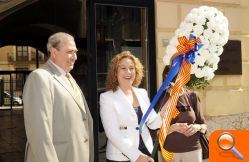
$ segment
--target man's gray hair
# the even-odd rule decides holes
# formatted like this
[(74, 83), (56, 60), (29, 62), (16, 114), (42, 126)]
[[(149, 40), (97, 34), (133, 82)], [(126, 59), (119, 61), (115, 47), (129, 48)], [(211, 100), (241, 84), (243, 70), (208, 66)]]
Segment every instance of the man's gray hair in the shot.
[(74, 37), (71, 35), (67, 33), (61, 32), (57, 32), (59, 33), (56, 33), (52, 35), (48, 38), (47, 47), (47, 51), (49, 55), (50, 53), (51, 48), (58, 48), (59, 44), (65, 41), (72, 40), (74, 41)]

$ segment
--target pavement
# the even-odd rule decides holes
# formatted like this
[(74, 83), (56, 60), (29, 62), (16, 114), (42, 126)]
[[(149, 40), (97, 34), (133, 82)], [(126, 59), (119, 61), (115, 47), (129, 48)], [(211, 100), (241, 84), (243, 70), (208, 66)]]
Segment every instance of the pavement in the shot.
[[(26, 136), (25, 132), (23, 114), (23, 109), (19, 107), (18, 108), (14, 108), (11, 110), (1, 110), (0, 108), (0, 162), (23, 162), (25, 149), (26, 140)], [(104, 132), (99, 132), (98, 136), (99, 148), (99, 162), (105, 162), (106, 160), (105, 155), (105, 151), (106, 137)], [(208, 160), (204, 160), (203, 162), (208, 162)]]

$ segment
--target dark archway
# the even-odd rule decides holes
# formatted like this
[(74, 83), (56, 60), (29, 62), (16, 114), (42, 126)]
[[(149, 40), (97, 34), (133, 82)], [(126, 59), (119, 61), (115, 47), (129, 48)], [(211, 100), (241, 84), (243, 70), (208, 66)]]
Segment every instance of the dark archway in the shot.
[[(14, 6), (6, 11), (0, 11), (0, 46), (11, 45), (27, 45), (32, 46), (44, 52), (46, 52), (45, 48), (47, 39), (49, 35), (53, 33), (62, 31), (67, 32), (73, 35), (77, 40), (77, 42), (81, 42), (79, 45), (82, 48), (87, 45), (82, 45), (82, 41), (78, 41), (86, 38), (86, 0), (78, 1), (80, 0), (41, 0), (37, 1), (33, 1), (30, 5), (23, 5), (22, 8), (18, 8), (21, 4)], [(86, 43), (86, 41), (83, 42)]]
[[(75, 38), (77, 46), (79, 50), (78, 60), (72, 73), (72, 74), (79, 84), (83, 91), (87, 94), (87, 68), (86, 41), (86, 29), (87, 23), (83, 20), (86, 20), (86, 0), (30, 0), (28, 1), (24, 1), (11, 7), (3, 11), (3, 7), (0, 6), (0, 47), (11, 45), (16, 46), (29, 46), (41, 51), (45, 54), (47, 53), (46, 47), (47, 39), (52, 33), (59, 32), (66, 32), (72, 34)], [(17, 150), (5, 148), (3, 148), (10, 152), (8, 156), (4, 157), (0, 154), (0, 161), (12, 158), (12, 154), (14, 154), (22, 159), (24, 155), (26, 135), (25, 137), (22, 113), (18, 112), (20, 120), (13, 118), (14, 122), (18, 121), (17, 129), (22, 131), (18, 135), (22, 136), (22, 139), (20, 143), (9, 143), (10, 146), (14, 145), (22, 151), (14, 152)], [(16, 76), (17, 75), (23, 74), (24, 78), (29, 74), (30, 70), (24, 71), (18, 71), (16, 67), (15, 70), (6, 71), (0, 70), (0, 75)], [(24, 67), (32, 61), (23, 62), (21, 63), (16, 60), (15, 65), (20, 64)], [(19, 2), (18, 1), (7, 0), (9, 1), (1, 1), (0, 5), (5, 5), (10, 2)], [(38, 56), (37, 54), (36, 63), (37, 67), (39, 67)], [(14, 114), (15, 110), (14, 109), (8, 113)], [(0, 129), (7, 132), (10, 129)], [(19, 138), (15, 134), (12, 138)], [(13, 95), (13, 88), (11, 90)], [(8, 111), (6, 111), (7, 115)]]
[[(77, 68), (82, 68), (82, 63), (86, 68), (87, 60), (87, 54), (86, 49), (87, 45), (86, 36), (86, 25), (87, 27), (86, 18), (86, 6), (87, 0), (33, 0), (32, 3), (24, 4), (19, 4), (3, 12), (0, 9), (0, 47), (9, 45), (26, 46), (30, 46), (39, 50), (46, 54), (46, 45), (48, 37), (53, 33), (58, 32), (66, 32), (72, 34), (75, 38), (77, 47), (79, 48), (79, 54), (78, 61), (72, 73), (75, 77), (80, 79), (78, 81), (82, 80), (78, 75), (86, 75), (85, 71), (79, 69)], [(79, 83), (81, 87), (87, 87), (82, 85), (87, 83)], [(88, 90), (84, 90), (85, 93)]]
[(148, 39), (146, 39), (148, 51), (148, 70), (150, 78), (149, 83), (149, 90), (152, 97), (156, 90), (156, 58), (155, 54), (154, 9), (154, 0), (74, 0), (28, 0), (33, 2), (18, 8), (16, 7), (9, 9), (7, 14), (0, 11), (0, 47), (8, 45), (16, 45), (31, 46), (45, 53), (46, 53), (46, 44), (48, 36), (55, 32), (64, 31), (72, 34), (76, 39), (76, 43), (79, 50), (78, 59), (72, 74), (79, 84), (86, 96), (94, 121), (95, 154), (95, 162), (99, 161), (98, 154), (98, 129), (99, 113), (97, 107), (98, 102), (97, 83), (97, 68), (96, 70), (98, 56), (97, 53), (97, 44), (95, 23), (95, 10), (96, 4), (109, 5), (125, 6), (137, 8), (146, 8), (148, 11), (146, 15), (146, 23), (148, 20)]
[(25, 24), (27, 25), (22, 25), (15, 27), (8, 28), (0, 37), (1, 37), (0, 43), (0, 47), (11, 45), (26, 46), (30, 46), (35, 48), (43, 52), (43, 53), (47, 53), (46, 49), (46, 45), (48, 37), (53, 33), (58, 32), (70, 32), (63, 28), (56, 26), (48, 24)]

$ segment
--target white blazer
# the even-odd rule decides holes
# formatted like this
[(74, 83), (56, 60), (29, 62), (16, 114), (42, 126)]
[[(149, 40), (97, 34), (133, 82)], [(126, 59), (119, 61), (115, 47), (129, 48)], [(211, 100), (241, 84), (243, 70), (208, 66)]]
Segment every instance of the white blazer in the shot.
[[(106, 154), (107, 159), (111, 160), (120, 161), (136, 161), (139, 156), (142, 152), (138, 149), (139, 145), (139, 128), (137, 115), (132, 105), (132, 104), (122, 90), (119, 87), (118, 90), (114, 92), (112, 91), (108, 91), (100, 95), (100, 114), (103, 125), (106, 135), (108, 139), (107, 145)], [(153, 148), (153, 144), (152, 139), (150, 135), (148, 127), (152, 129), (156, 129), (160, 127), (162, 122), (161, 115), (157, 113), (153, 110), (147, 120), (146, 123), (147, 126), (145, 126), (141, 135), (144, 142), (149, 152), (152, 152)], [(146, 89), (137, 88), (133, 87), (133, 90), (137, 98), (142, 111), (144, 115), (149, 107), (150, 103)]]

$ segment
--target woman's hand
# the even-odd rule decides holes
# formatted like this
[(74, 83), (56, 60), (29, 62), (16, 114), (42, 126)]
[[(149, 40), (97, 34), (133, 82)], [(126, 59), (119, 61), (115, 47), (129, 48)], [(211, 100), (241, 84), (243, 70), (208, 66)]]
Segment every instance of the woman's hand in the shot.
[(205, 133), (207, 129), (207, 128), (206, 124), (192, 124), (188, 125), (187, 123), (174, 123), (176, 124), (172, 124), (170, 127), (169, 133), (176, 132), (182, 133), (183, 134), (188, 137), (191, 136), (197, 132), (200, 131), (203, 133)]
[(187, 123), (174, 123), (176, 124), (172, 124), (170, 127), (169, 134), (173, 132), (178, 132), (184, 134), (184, 132), (187, 132), (185, 131), (189, 128), (188, 127)]
[(188, 127), (183, 134), (188, 137), (191, 136), (197, 132), (201, 130), (201, 125), (199, 124), (191, 124), (186, 127)]
[(137, 162), (154, 162), (154, 160), (150, 157), (144, 154), (141, 154), (136, 161)]

